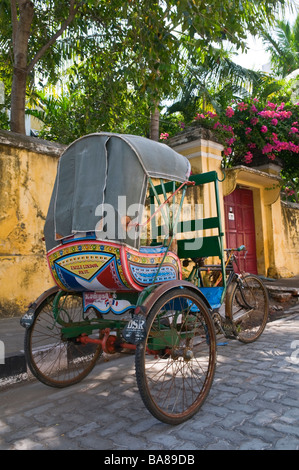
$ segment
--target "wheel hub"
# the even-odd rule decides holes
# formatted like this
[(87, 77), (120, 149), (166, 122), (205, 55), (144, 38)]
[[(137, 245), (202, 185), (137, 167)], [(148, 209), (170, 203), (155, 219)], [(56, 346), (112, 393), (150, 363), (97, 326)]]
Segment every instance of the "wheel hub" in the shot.
[(194, 356), (193, 351), (189, 348), (177, 348), (172, 351), (171, 356), (173, 360), (177, 360), (180, 356), (181, 357), (186, 361), (187, 361), (191, 360)]

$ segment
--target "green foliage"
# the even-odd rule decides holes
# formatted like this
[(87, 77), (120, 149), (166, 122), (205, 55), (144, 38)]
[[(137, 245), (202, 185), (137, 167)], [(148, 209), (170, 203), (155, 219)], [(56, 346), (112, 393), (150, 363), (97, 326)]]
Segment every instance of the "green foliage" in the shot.
[(271, 55), (272, 69), (275, 71), (276, 75), (280, 75), (281, 77), (285, 77), (293, 71), (299, 68), (299, 13), (293, 27), (291, 27), (289, 23), (281, 20), (277, 22), (276, 27), (273, 33), (264, 31), (260, 34), (263, 37), (266, 48)]
[(214, 47), (211, 55), (206, 55), (201, 64), (195, 65), (189, 65), (183, 75), (180, 95), (176, 101), (172, 105), (168, 107), (167, 114), (171, 114), (179, 112), (182, 114), (184, 123), (188, 124), (193, 121), (194, 117), (198, 113), (215, 110), (218, 113), (225, 108), (232, 99), (238, 99), (249, 96), (250, 90), (256, 88), (260, 82), (266, 78), (264, 73), (259, 72), (255, 72), (235, 64), (231, 59), (229, 54)]
[(83, 135), (95, 132), (105, 131), (146, 135), (149, 127), (149, 110), (145, 102), (133, 93), (128, 92), (126, 83), (119, 80), (113, 83), (114, 87), (111, 89), (111, 82), (104, 77), (99, 80), (90, 76), (91, 69), (90, 67), (88, 76), (83, 78), (80, 74), (80, 81), (74, 82), (70, 81), (68, 86), (60, 96), (56, 97), (52, 96), (48, 97), (42, 93), (37, 93), (35, 97), (35, 109), (28, 110), (28, 113), (33, 115), (43, 122), (43, 127), (38, 137), (67, 144)]
[[(122, 80), (126, 79), (129, 85), (128, 101), (132, 88), (134, 96), (143, 101), (143, 107), (151, 109), (166, 96), (174, 96), (180, 84), (180, 73), (186, 62), (184, 52), (188, 46), (189, 59), (193, 61), (212, 53), (212, 43), (221, 44), (225, 39), (244, 49), (248, 30), (255, 35), (260, 26), (271, 22), (278, 7), (284, 4), (284, 0), (277, 1), (259, 0), (254, 1), (216, 0), (211, 6), (198, 0), (129, 0), (125, 2), (121, 0), (72, 0), (68, 2), (31, 0), (34, 11), (28, 43), (27, 72), (28, 91), (35, 91), (37, 76), (41, 87), (55, 83), (62, 73), (62, 67), (66, 64), (98, 62), (97, 67), (101, 71), (109, 58), (113, 71), (110, 77), (105, 73), (106, 80), (99, 83), (114, 92), (114, 82), (119, 75)], [(20, 20), (20, 1), (3, 0), (1, 4), (0, 17), (1, 43), (0, 58), (7, 70), (0, 69), (0, 78), (11, 82), (13, 73), (14, 57), (19, 44), (15, 44), (13, 49), (11, 5), (17, 3), (17, 19)], [(109, 96), (108, 100), (114, 103), (114, 97)], [(67, 97), (73, 99), (73, 91)], [(81, 67), (77, 72), (85, 70)], [(102, 113), (107, 110), (103, 106)], [(80, 79), (77, 86), (81, 86)]]
[[(9, 120), (8, 116), (6, 112), (0, 109), (0, 129), (9, 130)], [(1, 105), (0, 107), (1, 109)]]

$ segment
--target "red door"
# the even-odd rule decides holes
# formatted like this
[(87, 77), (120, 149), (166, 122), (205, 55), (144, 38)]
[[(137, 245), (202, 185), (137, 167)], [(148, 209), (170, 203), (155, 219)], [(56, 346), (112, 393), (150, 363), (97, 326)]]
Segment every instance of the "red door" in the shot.
[(244, 260), (244, 254), (240, 253), (238, 256), (240, 269), (257, 275), (256, 247), (253, 196), (252, 190), (240, 188), (224, 198), (225, 217), (226, 237), (227, 248), (235, 248), (241, 245), (245, 245), (247, 252), (246, 258)]

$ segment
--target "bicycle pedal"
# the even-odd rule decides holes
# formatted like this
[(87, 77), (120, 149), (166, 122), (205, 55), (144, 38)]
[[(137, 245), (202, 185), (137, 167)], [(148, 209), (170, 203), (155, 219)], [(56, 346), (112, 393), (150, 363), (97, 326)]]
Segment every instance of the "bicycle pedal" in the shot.
[(235, 329), (235, 328), (231, 320), (226, 319), (222, 321), (222, 328), (226, 337), (230, 339), (237, 339), (237, 335)]

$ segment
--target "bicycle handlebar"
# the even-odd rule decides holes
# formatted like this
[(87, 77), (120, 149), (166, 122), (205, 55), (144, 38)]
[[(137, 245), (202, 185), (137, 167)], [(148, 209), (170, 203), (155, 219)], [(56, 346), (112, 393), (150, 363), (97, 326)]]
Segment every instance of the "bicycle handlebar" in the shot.
[(238, 251), (242, 251), (246, 250), (246, 249), (245, 245), (242, 245), (238, 247), (237, 250)]
[(245, 245), (242, 245), (237, 248), (228, 248), (223, 251), (240, 251), (238, 252), (242, 251), (246, 250), (246, 249)]

